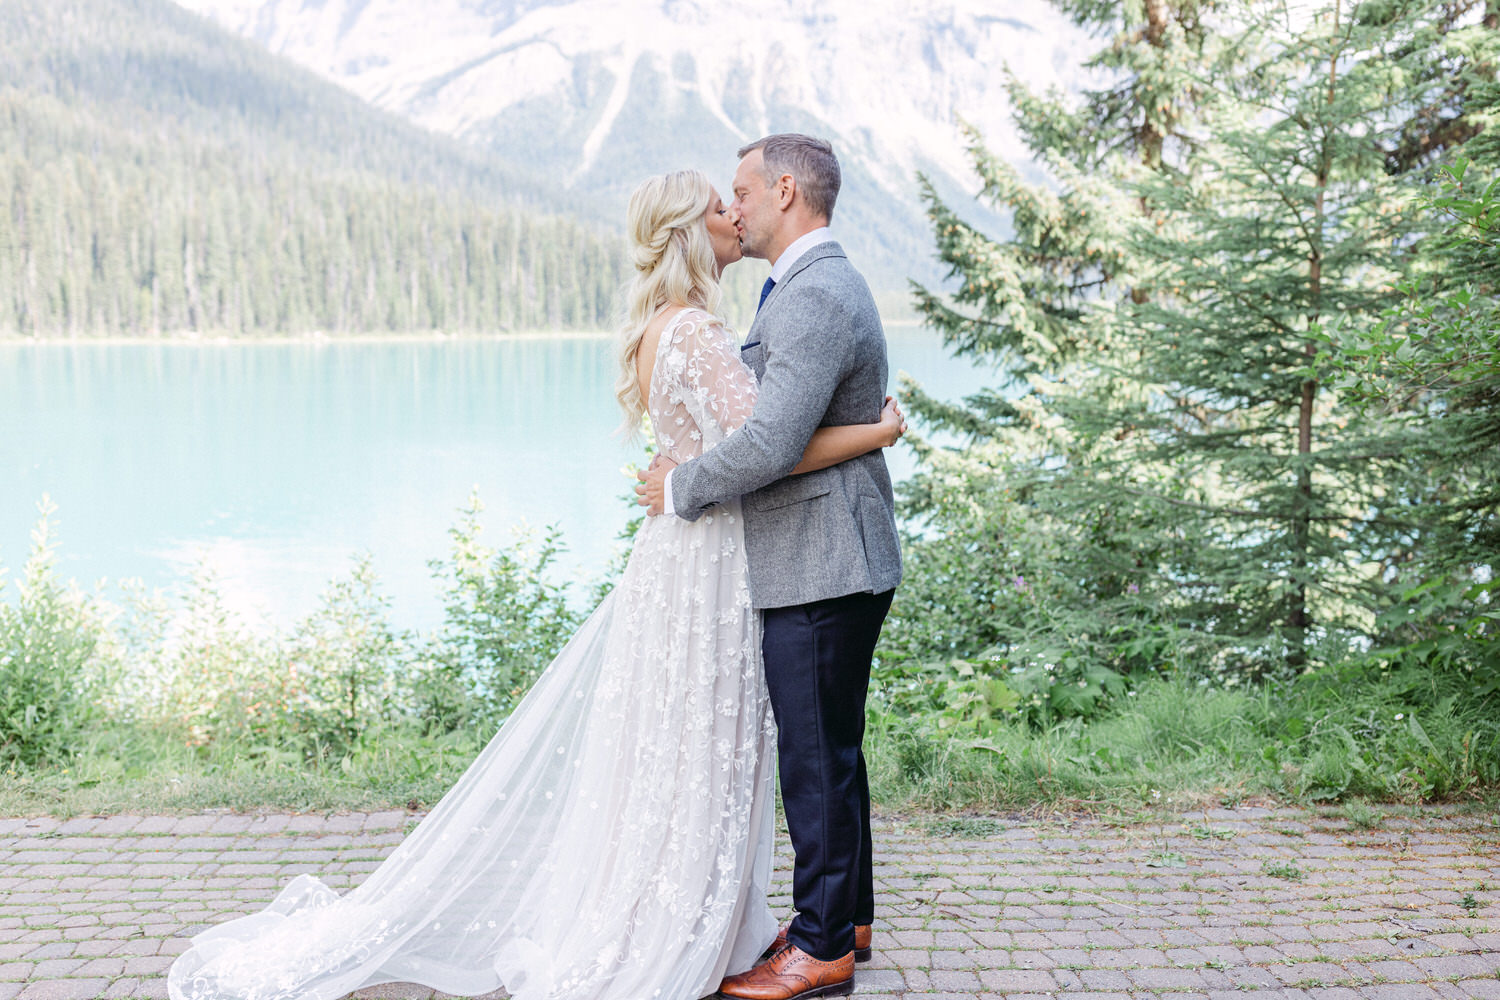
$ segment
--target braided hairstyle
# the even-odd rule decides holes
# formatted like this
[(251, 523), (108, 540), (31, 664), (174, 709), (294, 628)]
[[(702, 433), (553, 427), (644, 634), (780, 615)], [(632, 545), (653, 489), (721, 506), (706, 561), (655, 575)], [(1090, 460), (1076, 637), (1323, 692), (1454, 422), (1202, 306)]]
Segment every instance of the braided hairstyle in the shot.
[(642, 337), (653, 316), (665, 305), (690, 306), (715, 314), (722, 299), (714, 254), (705, 219), (713, 187), (701, 171), (685, 170), (647, 178), (633, 193), (628, 204), (628, 231), (636, 274), (626, 289), (627, 318), (618, 331), (619, 367), (615, 390), (624, 414), (622, 433), (633, 436), (639, 429), (648, 402), (641, 397), (636, 364)]

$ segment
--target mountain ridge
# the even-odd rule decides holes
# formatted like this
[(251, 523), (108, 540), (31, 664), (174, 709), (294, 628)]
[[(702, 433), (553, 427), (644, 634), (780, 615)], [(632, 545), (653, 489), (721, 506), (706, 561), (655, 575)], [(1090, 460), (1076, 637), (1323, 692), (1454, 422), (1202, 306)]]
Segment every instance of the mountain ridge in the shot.
[(835, 225), (855, 258), (863, 258), (882, 285), (904, 285), (908, 275), (934, 281), (938, 267), (913, 174), (923, 170), (944, 195), (964, 200), (976, 187), (955, 115), (976, 124), (1002, 150), (1015, 135), (998, 79), (1004, 63), (1037, 88), (1068, 85), (1081, 58), (1083, 35), (1044, 0), (1022, 0), (1000, 15), (986, 0), (835, 0), (810, 13), (794, 0), (662, 0), (626, 5), (610, 0), (434, 0), (418, 5), (396, 0), (178, 0), (339, 84), (381, 108), (542, 170), (582, 215), (622, 218), (624, 201), (639, 176), (676, 167), (697, 167), (727, 187), (738, 145), (772, 131), (806, 130), (833, 140), (847, 175)]
[(9, 0), (0, 7), (0, 194), (10, 213), (0, 232), (0, 335), (51, 336), (460, 331), (612, 326), (629, 262), (620, 236), (544, 210), (551, 187), (489, 153), (401, 119), (165, 0)]

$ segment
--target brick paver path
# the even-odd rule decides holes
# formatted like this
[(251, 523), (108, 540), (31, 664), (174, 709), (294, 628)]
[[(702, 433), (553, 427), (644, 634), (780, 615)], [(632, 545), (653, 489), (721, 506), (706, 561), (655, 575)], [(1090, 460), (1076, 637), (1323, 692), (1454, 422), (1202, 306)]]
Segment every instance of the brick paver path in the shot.
[[(1246, 997), (1331, 1000), (1416, 1000), (1500, 997), (1500, 818), (1431, 809), (1416, 819), (1382, 819), (1369, 830), (1307, 812), (1243, 808), (1164, 818), (1157, 824), (1120, 826), (1087, 819), (883, 818), (876, 827), (878, 903), (874, 960), (856, 973), (857, 993), (923, 998), (982, 997), (1124, 1000)], [(357, 884), (399, 840), (413, 818), (395, 812), (324, 816), (299, 815), (0, 819), (0, 1000), (70, 1000), (166, 996), (164, 972), (195, 929), (262, 906), (295, 873), (314, 872), (341, 889)], [(429, 990), (389, 985), (362, 994), (374, 997), (428, 997)], [(787, 858), (778, 856), (777, 909), (786, 912)]]

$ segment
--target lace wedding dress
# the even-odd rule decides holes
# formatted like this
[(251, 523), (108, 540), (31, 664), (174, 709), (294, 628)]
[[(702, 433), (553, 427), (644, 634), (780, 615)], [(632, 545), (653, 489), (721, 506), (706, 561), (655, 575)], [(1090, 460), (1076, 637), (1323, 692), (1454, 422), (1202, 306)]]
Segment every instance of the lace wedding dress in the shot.
[[(621, 582), (573, 637), (464, 775), (413, 833), (362, 884), (341, 897), (307, 874), (294, 879), (266, 909), (199, 933), (168, 974), (171, 1000), (329, 1000), (378, 983), (409, 981), (468, 997), (504, 988), (521, 1000), (580, 998), (696, 998), (715, 991), (723, 975), (748, 969), (777, 932), (765, 898), (771, 868), (773, 732), (761, 668), (758, 618), (750, 608), (738, 505), (729, 504), (694, 523), (666, 516), (645, 519)], [(661, 454), (682, 462), (713, 446), (744, 421), (754, 403), (755, 384), (727, 331), (704, 312), (685, 309), (670, 320), (654, 361), (648, 404)]]

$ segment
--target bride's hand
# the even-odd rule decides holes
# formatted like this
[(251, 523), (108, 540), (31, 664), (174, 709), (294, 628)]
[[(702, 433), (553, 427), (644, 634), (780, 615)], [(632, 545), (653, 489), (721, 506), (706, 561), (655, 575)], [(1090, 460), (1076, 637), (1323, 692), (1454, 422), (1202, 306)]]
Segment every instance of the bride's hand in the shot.
[(894, 445), (906, 431), (907, 427), (906, 421), (894, 396), (886, 396), (878, 424), (890, 435), (884, 446), (889, 447)]

